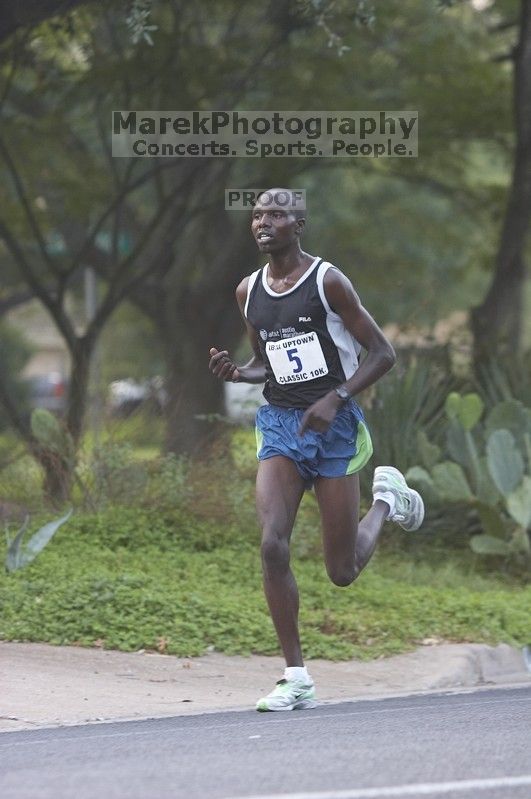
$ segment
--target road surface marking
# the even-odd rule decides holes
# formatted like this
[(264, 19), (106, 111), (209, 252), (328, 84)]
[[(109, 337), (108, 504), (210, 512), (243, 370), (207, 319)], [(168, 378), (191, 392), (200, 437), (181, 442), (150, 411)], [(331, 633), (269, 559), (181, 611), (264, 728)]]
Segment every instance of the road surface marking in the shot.
[(408, 797), (441, 795), (453, 792), (482, 791), (491, 789), (524, 786), (531, 786), (531, 775), (524, 775), (519, 777), (507, 777), (484, 779), (455, 781), (440, 783), (424, 783), (376, 788), (368, 788), (318, 792), (306, 791), (302, 793), (255, 795), (245, 797), (241, 796), (237, 799), (385, 799), (393, 797)]

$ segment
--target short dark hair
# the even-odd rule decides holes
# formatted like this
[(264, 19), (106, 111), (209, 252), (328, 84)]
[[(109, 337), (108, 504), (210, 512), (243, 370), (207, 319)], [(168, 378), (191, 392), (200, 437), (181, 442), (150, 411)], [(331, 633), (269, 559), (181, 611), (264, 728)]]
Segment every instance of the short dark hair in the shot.
[[(281, 192), (292, 195), (292, 189), (286, 188), (274, 187), (276, 188), (265, 189), (260, 191), (257, 196), (256, 204), (258, 204), (262, 195), (267, 194), (271, 195), (274, 193), (279, 193)], [(306, 209), (293, 208), (289, 210), (293, 213), (293, 214), (297, 220), (306, 219)]]

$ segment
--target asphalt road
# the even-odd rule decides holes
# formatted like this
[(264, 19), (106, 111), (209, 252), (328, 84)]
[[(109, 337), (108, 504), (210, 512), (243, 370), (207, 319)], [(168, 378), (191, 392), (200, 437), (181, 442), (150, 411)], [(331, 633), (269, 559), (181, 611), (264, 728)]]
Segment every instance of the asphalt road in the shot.
[(301, 799), (372, 799), (429, 797), (451, 799), (531, 799), (531, 686), (517, 688), (482, 690), (457, 694), (435, 694), (325, 705), (312, 710), (284, 713), (228, 712), (152, 720), (4, 733), (0, 735), (0, 796), (5, 799), (144, 799), (151, 797), (198, 799), (225, 799), (235, 797), (285, 797)]

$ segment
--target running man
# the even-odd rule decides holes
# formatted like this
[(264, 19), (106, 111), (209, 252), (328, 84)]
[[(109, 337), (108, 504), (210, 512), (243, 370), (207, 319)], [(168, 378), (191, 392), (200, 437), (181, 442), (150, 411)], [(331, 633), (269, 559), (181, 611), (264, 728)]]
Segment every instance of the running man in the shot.
[[(349, 586), (359, 575), (373, 554), (385, 520), (390, 519), (408, 531), (418, 530), (424, 518), (424, 505), (419, 493), (409, 488), (402, 474), (391, 465), (375, 468), (373, 486), (374, 501), (366, 516), (359, 522), (359, 472), (372, 455), (371, 439), (362, 412), (353, 397), (383, 376), (396, 363), (393, 347), (364, 307), (347, 277), (335, 266), (302, 250), (299, 242), (307, 220), (289, 189), (276, 189), (261, 193), (253, 210), (251, 228), (260, 252), (268, 255), (269, 263), (246, 278), (237, 286), (236, 297), (255, 354), (247, 364), (237, 367), (227, 351), (211, 348), (209, 367), (213, 374), (224, 381), (265, 383), (264, 394), (267, 403), (257, 411), (256, 430), (259, 460), (256, 487), (257, 512), (262, 531), (261, 552), (265, 595), (286, 663), (284, 675), (270, 694), (256, 702), (259, 711), (276, 711), (315, 707), (315, 686), (304, 664), (298, 629), (299, 595), (290, 566), (290, 538), (303, 491), (313, 486), (320, 511), (326, 571), (336, 586)], [(284, 191), (293, 198), (294, 211), (271, 200), (275, 197), (285, 199)], [(362, 347), (367, 354), (360, 364), (359, 357)]]

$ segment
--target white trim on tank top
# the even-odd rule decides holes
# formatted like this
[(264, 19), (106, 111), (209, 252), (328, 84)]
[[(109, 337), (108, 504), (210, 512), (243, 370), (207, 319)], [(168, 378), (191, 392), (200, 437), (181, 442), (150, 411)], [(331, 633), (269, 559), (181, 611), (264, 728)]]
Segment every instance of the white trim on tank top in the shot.
[(267, 271), (269, 266), (269, 262), (262, 268), (262, 284), (267, 293), (271, 296), (279, 298), (288, 295), (294, 291), (308, 278), (315, 268), (317, 264), (321, 259), (318, 255), (308, 268), (301, 276), (294, 286), (283, 292), (276, 292), (270, 288), (267, 282)]
[(252, 289), (261, 270), (262, 269), (258, 269), (249, 276), (246, 300), (244, 308), (244, 315), (246, 319), (248, 316), (248, 307), (251, 293)]
[(336, 346), (342, 367), (345, 374), (345, 378), (348, 379), (356, 372), (359, 365), (359, 355), (361, 350), (361, 346), (351, 333), (346, 329), (341, 318), (337, 313), (333, 311), (328, 302), (324, 287), (324, 277), (329, 268), (338, 268), (329, 262), (323, 261), (320, 265), (316, 277), (316, 281), (321, 301), (327, 313), (326, 318), (326, 325), (332, 340)]

